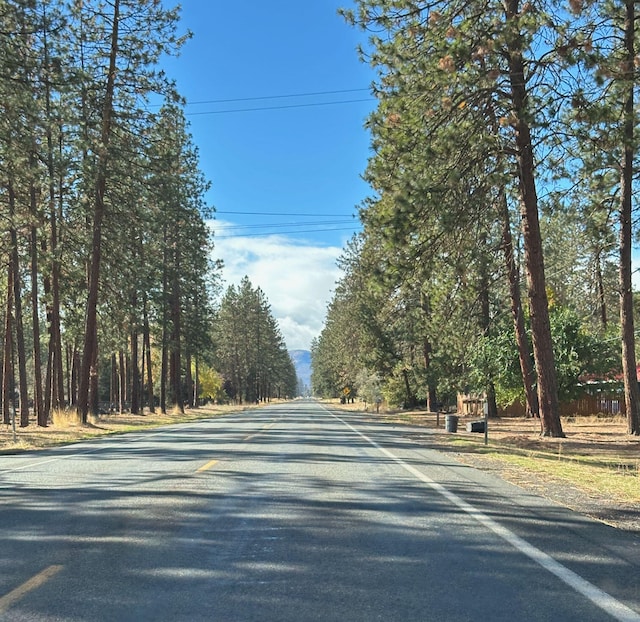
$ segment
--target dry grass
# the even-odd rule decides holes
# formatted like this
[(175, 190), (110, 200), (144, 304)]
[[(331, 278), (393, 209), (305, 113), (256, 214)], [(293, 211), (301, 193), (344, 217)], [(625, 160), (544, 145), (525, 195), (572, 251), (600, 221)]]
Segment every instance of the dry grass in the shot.
[(38, 427), (33, 420), (29, 426), (22, 428), (18, 427), (14, 430), (11, 425), (0, 425), (0, 453), (12, 453), (32, 449), (38, 449), (76, 442), (103, 435), (124, 433), (142, 429), (218, 416), (257, 407), (253, 405), (243, 406), (228, 406), (209, 405), (195, 409), (187, 409), (184, 414), (176, 410), (165, 415), (159, 412), (151, 413), (147, 411), (140, 415), (112, 413), (96, 417), (90, 416), (87, 424), (83, 424), (74, 410), (56, 411), (52, 414), (52, 423), (46, 428)]

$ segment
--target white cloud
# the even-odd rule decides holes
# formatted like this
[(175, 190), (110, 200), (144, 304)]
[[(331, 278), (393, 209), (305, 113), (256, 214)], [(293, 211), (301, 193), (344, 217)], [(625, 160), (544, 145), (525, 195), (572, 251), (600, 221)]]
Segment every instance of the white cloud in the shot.
[(342, 274), (336, 263), (343, 248), (318, 246), (283, 236), (269, 236), (214, 238), (214, 257), (224, 261), (222, 276), (225, 290), (229, 285), (238, 285), (244, 276), (248, 276), (254, 288), (260, 287), (270, 303), (273, 315), (278, 322), (288, 349), (309, 349), (311, 340), (322, 331), (327, 305), (332, 297), (336, 282)]

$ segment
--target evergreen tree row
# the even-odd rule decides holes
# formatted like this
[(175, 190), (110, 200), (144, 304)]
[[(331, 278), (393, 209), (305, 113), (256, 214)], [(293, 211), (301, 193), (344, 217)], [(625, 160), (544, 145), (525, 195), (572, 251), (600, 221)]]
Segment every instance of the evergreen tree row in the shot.
[(4, 422), (8, 423), (16, 407), (19, 425), (28, 426), (30, 411), (46, 426), (54, 409), (76, 408), (86, 423), (88, 413), (107, 406), (139, 412), (143, 406), (163, 408), (193, 402), (197, 381), (191, 372), (210, 338), (215, 270), (209, 264), (210, 239), (205, 219), (208, 215), (204, 200), (207, 184), (199, 170), (198, 155), (187, 130), (182, 103), (171, 82), (157, 67), (162, 55), (176, 54), (186, 37), (178, 35), (178, 11), (153, 0), (81, 0), (0, 0), (0, 217), (3, 234), (0, 240), (1, 344), (1, 392)]
[(629, 432), (640, 434), (640, 401), (636, 371), (631, 259), (637, 154), (635, 95), (638, 81), (638, 22), (634, 1), (577, 0), (544, 2), (453, 0), (360, 0), (344, 16), (369, 36), (360, 53), (378, 74), (373, 88), (379, 104), (369, 119), (373, 152), (365, 175), (373, 193), (360, 209), (365, 231), (344, 254), (345, 275), (329, 308), (325, 328), (313, 347), (314, 388), (321, 393), (336, 393), (356, 384), (356, 378), (378, 378), (388, 399), (407, 404), (424, 399), (431, 408), (460, 389), (485, 392), (492, 414), (498, 405), (520, 396), (530, 414), (540, 416), (542, 435), (564, 436), (559, 415), (560, 400), (569, 398), (584, 374), (622, 374)]
[(291, 398), (297, 395), (297, 377), (295, 368), (277, 323), (271, 312), (269, 303), (260, 288), (254, 289), (248, 277), (244, 277), (238, 287), (230, 286), (223, 296), (214, 321), (214, 336), (213, 363), (216, 370), (223, 376), (225, 393), (238, 404), (268, 401), (272, 398)]

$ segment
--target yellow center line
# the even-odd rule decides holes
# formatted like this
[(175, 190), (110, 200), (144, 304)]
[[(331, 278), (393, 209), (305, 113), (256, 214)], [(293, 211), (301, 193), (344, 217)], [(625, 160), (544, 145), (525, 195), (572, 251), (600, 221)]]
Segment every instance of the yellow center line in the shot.
[(214, 466), (218, 461), (219, 460), (211, 460), (209, 462), (197, 469), (197, 472), (200, 472), (208, 470)]
[(8, 593), (4, 596), (0, 597), (0, 613), (4, 613), (8, 608), (21, 599), (28, 593), (38, 588), (62, 570), (64, 566), (60, 565), (52, 565), (42, 571)]
[[(277, 421), (273, 421), (262, 426), (260, 430), (249, 435), (243, 438), (244, 442), (248, 441), (258, 436), (275, 425)], [(206, 471), (213, 467), (219, 460), (213, 460), (197, 469), (196, 472), (201, 472)]]
[(243, 441), (247, 441), (252, 439), (258, 436), (275, 425), (275, 421), (264, 425), (260, 430), (247, 436), (243, 439)]

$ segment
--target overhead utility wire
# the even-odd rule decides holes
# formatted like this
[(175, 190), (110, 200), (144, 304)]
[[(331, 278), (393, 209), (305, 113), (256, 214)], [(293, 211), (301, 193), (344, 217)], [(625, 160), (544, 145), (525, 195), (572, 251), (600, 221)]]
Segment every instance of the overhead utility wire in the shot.
[(375, 98), (367, 98), (363, 99), (346, 100), (327, 102), (322, 102), (302, 104), (295, 104), (275, 106), (270, 106), (250, 108), (229, 109), (213, 111), (190, 112), (184, 113), (188, 116), (222, 114), (242, 112), (277, 110), (310, 107), (316, 107), (343, 104), (363, 102), (375, 101)]
[(316, 226), (346, 224), (353, 221), (341, 219), (343, 220), (331, 220), (316, 222), (294, 222), (269, 224), (265, 223), (261, 224), (256, 224), (236, 225), (238, 224), (222, 225), (216, 228), (220, 231), (227, 231), (245, 229), (252, 229), (259, 228), (272, 229), (286, 227), (293, 227)]
[(317, 229), (298, 231), (286, 231), (274, 233), (275, 232), (242, 234), (222, 235), (216, 235), (214, 231), (214, 239), (225, 239), (249, 237), (268, 236), (280, 236), (290, 234), (315, 233), (319, 233), (337, 231), (353, 231), (353, 228), (330, 228), (328, 229)]
[(292, 216), (299, 217), (301, 216), (313, 218), (338, 217), (347, 217), (356, 218), (357, 214), (318, 214), (286, 212), (273, 212), (263, 211), (259, 212), (253, 211), (238, 211), (216, 210), (216, 214), (252, 215), (267, 216)]
[(223, 103), (242, 102), (275, 99), (291, 98), (298, 97), (305, 97), (347, 93), (369, 91), (369, 88), (358, 88), (356, 89), (349, 89), (322, 91), (305, 93), (289, 94), (282, 94), (267, 96), (258, 96), (239, 98), (195, 101), (187, 101), (185, 105), (193, 105), (212, 104)]

